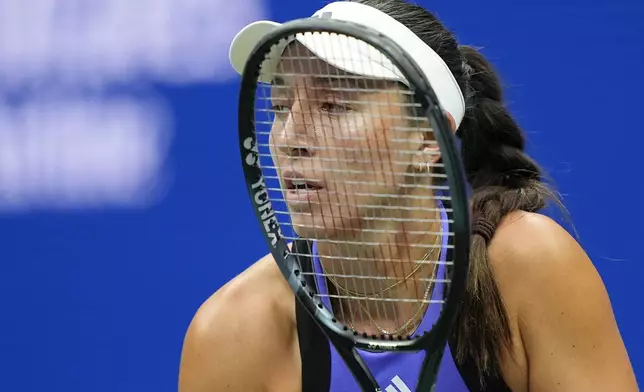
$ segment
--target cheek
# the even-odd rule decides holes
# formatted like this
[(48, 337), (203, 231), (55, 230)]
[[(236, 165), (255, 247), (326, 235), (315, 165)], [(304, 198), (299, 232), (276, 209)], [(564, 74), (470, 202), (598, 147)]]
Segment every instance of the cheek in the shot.
[(401, 182), (398, 173), (404, 172), (401, 162), (402, 158), (394, 154), (397, 148), (389, 135), (392, 124), (383, 119), (374, 119), (358, 115), (351, 123), (351, 127), (343, 131), (342, 135), (334, 138), (334, 146), (332, 160), (334, 182), (339, 194), (341, 194), (350, 201), (349, 205), (366, 204), (374, 204), (373, 196), (366, 196), (372, 194), (394, 193), (394, 187)]
[(404, 136), (399, 132), (395, 135), (392, 130), (394, 128), (392, 122), (386, 119), (377, 119), (369, 123), (361, 137), (360, 145), (356, 152), (357, 157), (361, 161), (364, 168), (366, 177), (371, 181), (389, 186), (396, 182), (393, 175), (405, 170), (403, 162), (403, 158), (399, 152), (404, 148), (398, 140)]
[(284, 149), (286, 142), (282, 133), (281, 132), (281, 127), (274, 125), (271, 129), (267, 139), (270, 156), (274, 164), (278, 166), (279, 161), (283, 161), (285, 157)]
[(324, 133), (323, 139), (328, 138), (323, 144), (329, 145), (329, 154), (343, 163), (360, 166), (367, 165), (376, 158), (378, 154), (377, 150), (385, 147), (385, 139), (382, 125), (377, 123), (366, 115), (360, 113), (346, 117), (341, 126), (330, 126), (328, 131)]

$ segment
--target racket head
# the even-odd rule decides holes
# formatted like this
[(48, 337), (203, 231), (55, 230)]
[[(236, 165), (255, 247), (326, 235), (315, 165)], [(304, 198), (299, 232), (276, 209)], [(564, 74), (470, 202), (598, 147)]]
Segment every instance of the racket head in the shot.
[[(333, 339), (349, 342), (358, 348), (382, 351), (431, 349), (432, 343), (443, 345), (466, 286), (469, 256), (470, 228), (466, 178), (453, 132), (435, 94), (421, 69), (410, 56), (393, 41), (377, 31), (368, 27), (344, 21), (308, 18), (288, 22), (267, 33), (253, 49), (243, 70), (239, 100), (239, 136), (242, 165), (250, 198), (271, 253), (285, 278), (298, 299)], [(448, 269), (449, 283), (440, 314), (431, 329), (407, 336), (381, 335), (362, 333), (341, 323), (317, 291), (304, 276), (297, 255), (289, 249), (290, 235), (284, 233), (284, 222), (280, 222), (280, 211), (274, 207), (284, 200), (274, 196), (276, 189), (266, 183), (276, 176), (267, 175), (261, 159), (266, 157), (265, 149), (267, 144), (262, 138), (268, 136), (257, 130), (266, 121), (258, 119), (258, 90), (265, 88), (262, 81), (266, 81), (265, 69), (275, 62), (275, 56), (282, 56), (281, 50), (298, 37), (316, 37), (341, 36), (361, 42), (381, 53), (406, 82), (419, 112), (428, 122), (439, 148), (448, 197), (444, 197), (450, 221), (450, 246), (453, 263)]]

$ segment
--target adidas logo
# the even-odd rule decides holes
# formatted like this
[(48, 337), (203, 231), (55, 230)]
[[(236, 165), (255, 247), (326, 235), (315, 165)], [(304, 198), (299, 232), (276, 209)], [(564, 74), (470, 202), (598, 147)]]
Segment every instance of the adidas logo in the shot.
[(390, 384), (385, 388), (385, 392), (412, 392), (409, 388), (399, 376), (396, 376), (391, 379), (391, 384)]

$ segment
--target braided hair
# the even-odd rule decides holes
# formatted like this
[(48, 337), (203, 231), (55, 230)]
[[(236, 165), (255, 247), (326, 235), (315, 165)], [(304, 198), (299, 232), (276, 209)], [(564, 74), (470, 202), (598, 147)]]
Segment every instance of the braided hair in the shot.
[(511, 349), (512, 336), (508, 316), (488, 256), (488, 244), (494, 229), (505, 215), (515, 211), (536, 212), (544, 208), (549, 199), (559, 204), (556, 194), (542, 180), (542, 172), (538, 164), (526, 154), (524, 134), (504, 105), (502, 87), (498, 77), (481, 53), (469, 46), (459, 46), (454, 36), (437, 18), (422, 7), (399, 0), (351, 0), (376, 8), (397, 20), (411, 30), (438, 54), (451, 70), (464, 94), (466, 106), (465, 116), (456, 133), (461, 140), (462, 158), (467, 178), (474, 190), (470, 201), (472, 222), (484, 222), (488, 225), (487, 230), (474, 230), (472, 237), (469, 275), (465, 297), (457, 318), (453, 332), (456, 343), (455, 360), (462, 363), (469, 358), (476, 364), (480, 382), (487, 374), (499, 374), (499, 357), (504, 348)]
[[(503, 217), (515, 211), (537, 212), (544, 208), (548, 200), (557, 201), (556, 193), (543, 183), (541, 169), (525, 152), (525, 139), (523, 133), (504, 105), (501, 83), (490, 65), (475, 48), (460, 45), (459, 50), (463, 64), (464, 93), (467, 105), (464, 119), (456, 134), (462, 142), (462, 158), (468, 180), (473, 188), (470, 204), (473, 222), (485, 222), (496, 228)], [(499, 292), (487, 254), (489, 239), (479, 230), (474, 230), (471, 247), (470, 276), (462, 311), (457, 321), (455, 332), (461, 341), (457, 348), (457, 359), (462, 360), (468, 356), (474, 358), (481, 372), (498, 372), (498, 356), (502, 347), (510, 348), (512, 336), (505, 307)]]

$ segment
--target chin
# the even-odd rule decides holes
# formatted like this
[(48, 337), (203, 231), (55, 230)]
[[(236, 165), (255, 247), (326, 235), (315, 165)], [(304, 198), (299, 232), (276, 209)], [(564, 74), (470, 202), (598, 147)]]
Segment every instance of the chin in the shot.
[(323, 214), (313, 212), (308, 214), (298, 214), (291, 218), (292, 226), (296, 234), (302, 238), (316, 240), (349, 240), (354, 237), (356, 230), (346, 230), (347, 227), (353, 227), (351, 220), (339, 216), (332, 219), (330, 214)]
[(291, 218), (293, 228), (299, 237), (307, 239), (313, 239), (317, 240), (330, 238), (331, 231), (322, 225), (321, 219), (316, 219), (313, 214), (309, 214), (305, 215), (301, 213)]

